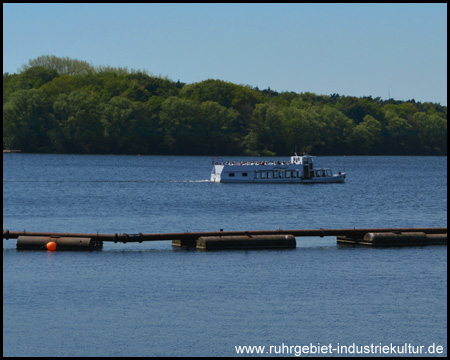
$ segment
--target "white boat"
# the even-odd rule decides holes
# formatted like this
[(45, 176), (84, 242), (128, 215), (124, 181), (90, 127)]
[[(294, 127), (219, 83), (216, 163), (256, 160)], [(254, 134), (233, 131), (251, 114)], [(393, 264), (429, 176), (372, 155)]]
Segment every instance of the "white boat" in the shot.
[(211, 174), (211, 182), (232, 183), (330, 183), (341, 183), (345, 181), (346, 173), (342, 172), (335, 174), (328, 168), (315, 168), (313, 157), (307, 154), (298, 155), (291, 156), (290, 161), (252, 161), (242, 162), (218, 161), (213, 159), (213, 168)]

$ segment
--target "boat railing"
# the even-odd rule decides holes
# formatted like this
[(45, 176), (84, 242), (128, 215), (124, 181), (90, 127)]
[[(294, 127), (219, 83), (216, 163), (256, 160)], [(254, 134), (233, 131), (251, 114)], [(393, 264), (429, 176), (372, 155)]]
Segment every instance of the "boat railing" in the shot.
[(289, 161), (249, 161), (245, 162), (241, 161), (238, 162), (234, 161), (224, 161), (226, 162), (216, 163), (214, 164), (217, 165), (238, 166), (252, 166), (269, 165), (273, 166), (282, 165), (298, 165), (300, 164), (295, 162)]

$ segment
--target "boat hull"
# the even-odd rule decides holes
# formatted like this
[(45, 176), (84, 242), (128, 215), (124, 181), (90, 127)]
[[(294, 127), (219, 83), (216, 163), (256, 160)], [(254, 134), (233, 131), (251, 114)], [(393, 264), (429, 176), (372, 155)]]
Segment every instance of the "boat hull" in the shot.
[(346, 174), (344, 173), (340, 175), (336, 175), (329, 177), (316, 178), (304, 179), (300, 178), (292, 179), (250, 179), (246, 180), (232, 179), (211, 179), (211, 182), (226, 183), (278, 183), (305, 184), (328, 183), (345, 183)]

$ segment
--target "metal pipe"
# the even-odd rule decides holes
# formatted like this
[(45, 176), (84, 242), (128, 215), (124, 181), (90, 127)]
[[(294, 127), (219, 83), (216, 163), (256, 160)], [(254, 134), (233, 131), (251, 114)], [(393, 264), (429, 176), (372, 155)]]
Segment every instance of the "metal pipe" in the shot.
[(169, 233), (153, 234), (96, 234), (74, 233), (58, 233), (36, 232), (20, 231), (22, 232), (3, 230), (3, 239), (16, 239), (20, 236), (35, 236), (58, 237), (90, 238), (102, 241), (119, 242), (125, 243), (130, 242), (156, 241), (173, 240), (195, 240), (203, 236), (225, 236), (278, 235), (292, 235), (296, 237), (311, 236), (317, 236), (321, 237), (330, 236), (344, 236), (356, 238), (363, 238), (366, 233), (397, 232), (422, 232), (428, 234), (442, 234), (447, 233), (447, 228), (387, 228), (375, 229), (371, 228), (367, 229), (325, 229), (324, 228), (311, 230), (265, 230), (243, 231), (226, 231), (204, 232)]

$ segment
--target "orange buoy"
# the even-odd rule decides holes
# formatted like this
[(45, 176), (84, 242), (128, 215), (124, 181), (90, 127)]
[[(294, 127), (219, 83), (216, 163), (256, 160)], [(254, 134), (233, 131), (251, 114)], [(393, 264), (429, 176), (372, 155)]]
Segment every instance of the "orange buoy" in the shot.
[(56, 251), (57, 246), (55, 242), (48, 242), (46, 246), (48, 251)]

